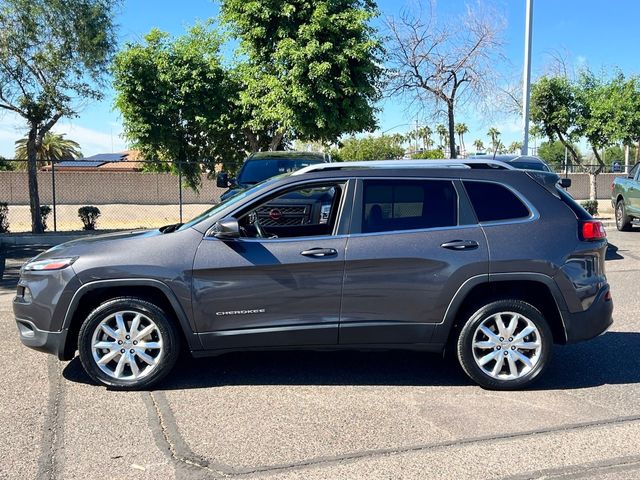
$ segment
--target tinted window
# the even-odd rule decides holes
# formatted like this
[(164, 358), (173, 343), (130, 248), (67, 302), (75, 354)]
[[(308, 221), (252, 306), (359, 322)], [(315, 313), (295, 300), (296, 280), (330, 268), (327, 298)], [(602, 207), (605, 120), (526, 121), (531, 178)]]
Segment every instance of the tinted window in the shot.
[(540, 171), (550, 171), (545, 164), (538, 162), (518, 161), (516, 162), (511, 162), (511, 166), (512, 165), (519, 169), (524, 169)]
[(629, 178), (635, 178), (639, 168), (640, 164), (636, 164), (630, 171), (628, 175)]
[(485, 222), (501, 220), (514, 219), (527, 217), (531, 214), (528, 209), (516, 195), (508, 189), (502, 185), (494, 183), (465, 181), (463, 182), (474, 208), (477, 217), (480, 222)]
[(457, 194), (451, 181), (425, 180), (364, 180), (362, 230), (365, 233), (401, 230), (408, 230), (452, 226), (457, 225)]
[(309, 158), (303, 159), (294, 159), (289, 158), (285, 159), (276, 159), (250, 160), (245, 163), (237, 181), (241, 184), (252, 184), (260, 182), (268, 178), (285, 173), (292, 172), (313, 164), (323, 163), (323, 159), (313, 159)]

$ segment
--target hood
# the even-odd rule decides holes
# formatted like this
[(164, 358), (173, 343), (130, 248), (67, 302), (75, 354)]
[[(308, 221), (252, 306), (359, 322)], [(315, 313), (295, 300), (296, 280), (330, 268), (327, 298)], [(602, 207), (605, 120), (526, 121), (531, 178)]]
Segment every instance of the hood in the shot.
[(71, 256), (78, 256), (84, 253), (95, 251), (98, 248), (110, 248), (114, 245), (121, 242), (125, 243), (131, 240), (146, 237), (153, 237), (163, 234), (157, 229), (152, 230), (143, 230), (123, 232), (119, 232), (88, 236), (85, 238), (76, 239), (55, 246), (40, 254), (35, 258), (40, 259), (66, 257)]

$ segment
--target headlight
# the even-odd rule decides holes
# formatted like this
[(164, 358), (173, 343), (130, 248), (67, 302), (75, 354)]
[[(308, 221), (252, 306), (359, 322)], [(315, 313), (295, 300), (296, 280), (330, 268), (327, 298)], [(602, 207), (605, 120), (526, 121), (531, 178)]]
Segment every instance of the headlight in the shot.
[(23, 269), (26, 271), (43, 271), (58, 270), (63, 269), (71, 265), (78, 257), (69, 257), (67, 258), (53, 258), (42, 260), (31, 261), (24, 265)]

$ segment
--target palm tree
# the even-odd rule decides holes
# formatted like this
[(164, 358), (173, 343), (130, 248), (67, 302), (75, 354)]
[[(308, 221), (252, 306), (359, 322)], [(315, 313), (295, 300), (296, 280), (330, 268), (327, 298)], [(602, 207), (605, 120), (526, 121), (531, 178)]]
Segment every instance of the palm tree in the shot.
[(520, 153), (522, 149), (522, 142), (517, 141), (513, 141), (510, 145), (508, 150), (510, 154), (511, 153)]
[(464, 142), (464, 134), (468, 133), (468, 128), (466, 124), (464, 123), (459, 123), (455, 124), (455, 133), (458, 134), (460, 145), (461, 150), (466, 153), (466, 148)]
[(496, 150), (497, 152), (500, 133), (496, 127), (492, 127), (487, 131), (487, 136), (489, 136), (491, 140), (492, 149), (495, 153)]
[(476, 139), (473, 143), (473, 145), (478, 153), (485, 150), (485, 147), (483, 141), (480, 139)]
[[(47, 165), (53, 162), (78, 158), (82, 156), (79, 143), (65, 138), (65, 134), (59, 134), (48, 132), (44, 137), (41, 145), (36, 154), (36, 158), (40, 167)], [(15, 142), (15, 160), (27, 160), (27, 138), (23, 138)], [(26, 169), (27, 165), (26, 162), (19, 162), (18, 169)]]
[(440, 138), (440, 144), (442, 149), (445, 150), (446, 148), (448, 133), (449, 135), (448, 129), (445, 125), (441, 124), (440, 124), (436, 126), (436, 132)]

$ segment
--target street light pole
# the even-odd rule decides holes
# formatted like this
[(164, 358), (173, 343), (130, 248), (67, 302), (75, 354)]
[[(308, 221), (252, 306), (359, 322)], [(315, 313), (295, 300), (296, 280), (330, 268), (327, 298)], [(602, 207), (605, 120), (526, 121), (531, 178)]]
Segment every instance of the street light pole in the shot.
[(521, 152), (523, 156), (528, 154), (529, 130), (529, 115), (530, 93), (531, 58), (532, 30), (533, 0), (526, 0), (525, 37), (524, 61), (523, 84), (523, 117), (522, 121), (523, 127), (523, 139)]

